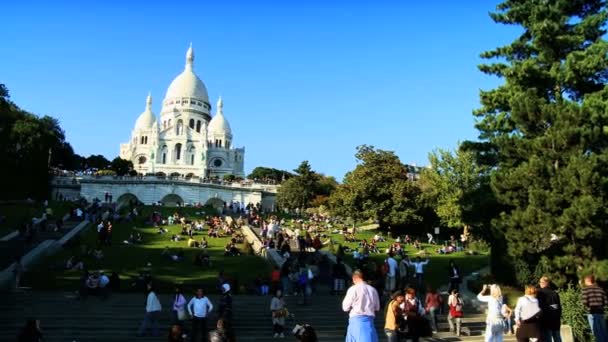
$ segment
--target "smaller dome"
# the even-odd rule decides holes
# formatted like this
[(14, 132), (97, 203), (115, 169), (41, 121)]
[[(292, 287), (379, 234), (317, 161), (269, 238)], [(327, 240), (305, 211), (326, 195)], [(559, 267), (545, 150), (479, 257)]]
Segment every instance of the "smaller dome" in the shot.
[(146, 108), (144, 112), (140, 114), (140, 115), (136, 121), (135, 126), (135, 130), (146, 130), (152, 128), (156, 122), (156, 118), (151, 109), (152, 101), (151, 95), (149, 93), (146, 100)]
[(216, 134), (225, 134), (229, 136), (231, 135), (231, 130), (230, 126), (228, 122), (225, 118), (223, 114), (223, 102), (220, 96), (217, 105), (217, 112), (215, 116), (211, 119), (208, 125), (208, 132), (211, 134), (215, 133)]

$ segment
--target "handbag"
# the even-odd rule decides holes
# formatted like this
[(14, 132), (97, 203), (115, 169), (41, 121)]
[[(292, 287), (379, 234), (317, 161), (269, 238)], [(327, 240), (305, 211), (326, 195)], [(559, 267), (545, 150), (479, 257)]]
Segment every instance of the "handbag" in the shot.
[(187, 320), (189, 318), (189, 314), (187, 310), (183, 309), (178, 309), (177, 312), (177, 317), (179, 321)]

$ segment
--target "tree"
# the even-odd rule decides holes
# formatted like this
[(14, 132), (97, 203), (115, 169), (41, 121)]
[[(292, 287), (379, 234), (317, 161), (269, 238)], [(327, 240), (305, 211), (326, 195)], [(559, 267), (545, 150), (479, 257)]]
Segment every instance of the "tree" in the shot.
[(130, 171), (133, 170), (133, 165), (132, 161), (123, 159), (119, 157), (117, 157), (111, 161), (110, 166), (110, 170), (113, 170), (118, 176), (122, 176), (130, 174)]
[(250, 179), (265, 180), (272, 180), (277, 183), (280, 183), (292, 177), (294, 175), (288, 171), (271, 168), (263, 167), (257, 167), (252, 170), (252, 172), (246, 177)]
[(416, 184), (408, 179), (408, 171), (406, 167), (393, 152), (376, 149), (372, 146), (362, 145), (357, 148), (356, 158), (359, 162), (355, 169), (345, 175), (343, 184), (339, 185), (330, 197), (330, 205), (333, 213), (359, 220), (373, 219), (379, 223), (381, 228), (385, 229), (389, 226), (402, 226), (420, 222), (421, 218), (418, 211), (418, 205), (420, 190)]
[(474, 112), (481, 141), (477, 144), (469, 142), (492, 168), (491, 186), (503, 211), (493, 222), (497, 239), (506, 237), (508, 253), (516, 268), (532, 277), (548, 272), (558, 284), (562, 284), (591, 269), (598, 271), (601, 278), (608, 279), (607, 264), (607, 231), (608, 213), (605, 205), (608, 194), (608, 89), (606, 85), (608, 73), (608, 43), (603, 39), (607, 17), (605, 2), (600, 0), (506, 0), (490, 15), (497, 23), (521, 26), (523, 33), (510, 44), (484, 53), (481, 57), (495, 60), (480, 66), (482, 72), (502, 78), (505, 84), (480, 94), (482, 107)]
[(90, 156), (86, 158), (86, 168), (99, 169), (105, 169), (109, 167), (110, 163), (111, 162), (102, 155), (90, 155)]
[(326, 204), (327, 198), (337, 186), (336, 178), (325, 176), (317, 172), (313, 171), (308, 161), (303, 161), (294, 171), (296, 174), (282, 183), (277, 195), (277, 204), (281, 207), (290, 209), (316, 207)]
[(496, 203), (489, 185), (489, 173), (487, 168), (478, 164), (474, 153), (459, 147), (455, 152), (439, 149), (429, 154), (430, 167), (422, 171), (420, 182), (424, 198), (435, 211), (443, 225), (453, 228), (471, 227), (480, 235), (487, 238), (491, 235), (489, 231), (491, 218), (495, 211)]

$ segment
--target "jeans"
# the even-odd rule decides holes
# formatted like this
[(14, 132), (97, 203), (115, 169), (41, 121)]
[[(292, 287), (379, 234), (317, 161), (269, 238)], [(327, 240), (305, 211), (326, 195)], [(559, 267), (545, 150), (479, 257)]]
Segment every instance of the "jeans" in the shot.
[(599, 342), (604, 341), (608, 341), (608, 334), (606, 328), (606, 324), (604, 319), (603, 314), (587, 314), (587, 316), (593, 336), (594, 336), (596, 341)]
[(560, 331), (561, 330), (545, 330), (542, 332), (542, 336), (543, 336), (545, 342), (562, 342)]
[(344, 291), (345, 287), (345, 280), (340, 278), (335, 278), (334, 281), (334, 286), (333, 290), (337, 292), (339, 292)]
[(503, 342), (503, 333), (492, 334), (492, 325), (490, 324), (486, 324), (486, 330), (484, 336), (484, 342)]
[(384, 330), (387, 337), (387, 341), (390, 342), (399, 342), (398, 330), (394, 330), (386, 329)]
[(424, 277), (423, 273), (416, 273), (415, 277), (416, 279), (416, 287), (417, 293), (422, 293), (424, 290)]
[(437, 312), (439, 308), (435, 307), (430, 307), (428, 313), (430, 324), (431, 330), (434, 332), (438, 331), (437, 327), (437, 323), (436, 310)]
[(148, 329), (150, 327), (152, 331), (152, 335), (157, 336), (159, 336), (158, 324), (158, 320), (160, 315), (160, 311), (155, 311), (151, 312), (146, 312), (138, 332), (138, 335), (144, 335)]
[(291, 282), (289, 278), (284, 276), (285, 277), (281, 277), (282, 289), (282, 293), (285, 295), (290, 294), (290, 282)]
[(396, 284), (396, 277), (394, 276), (386, 276), (386, 281), (385, 288), (389, 295), (395, 290)]

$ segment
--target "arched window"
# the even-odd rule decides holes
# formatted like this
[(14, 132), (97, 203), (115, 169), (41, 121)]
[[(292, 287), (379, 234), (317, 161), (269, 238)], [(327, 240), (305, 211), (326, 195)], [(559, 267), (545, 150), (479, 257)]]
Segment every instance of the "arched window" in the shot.
[(194, 165), (196, 152), (196, 148), (193, 146), (192, 145), (189, 149), (189, 163), (190, 165)]
[(179, 135), (183, 134), (183, 122), (180, 118), (180, 120), (178, 120), (176, 128), (176, 134)]
[(175, 154), (174, 152), (175, 157), (175, 161), (177, 161), (181, 159), (182, 145), (179, 143), (175, 145)]
[(192, 129), (196, 128), (195, 127), (195, 121), (194, 119), (190, 119), (189, 123), (189, 127)]
[(200, 134), (201, 128), (201, 121), (199, 120), (197, 120), (196, 127), (196, 132), (199, 132)]
[(161, 162), (162, 164), (166, 164), (167, 158), (168, 149), (166, 145), (165, 144), (162, 148), (161, 157)]
[(145, 142), (143, 143), (148, 144), (148, 138), (146, 135), (144, 140)]

